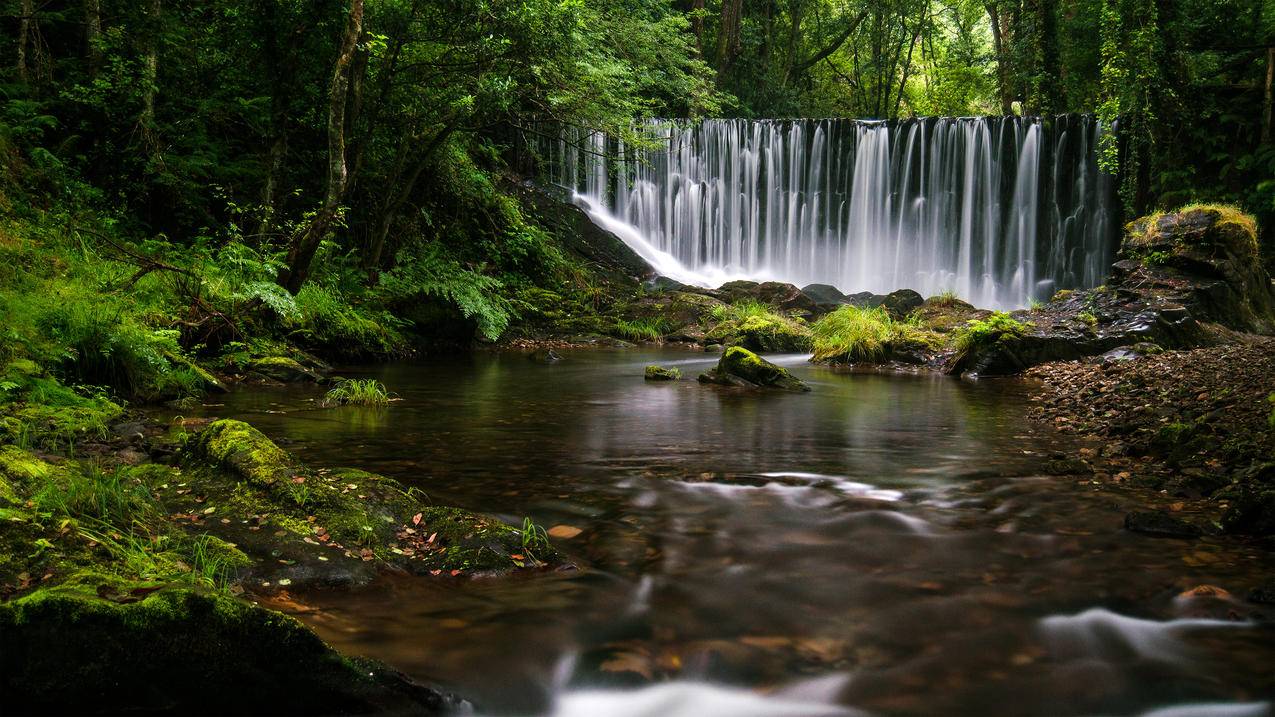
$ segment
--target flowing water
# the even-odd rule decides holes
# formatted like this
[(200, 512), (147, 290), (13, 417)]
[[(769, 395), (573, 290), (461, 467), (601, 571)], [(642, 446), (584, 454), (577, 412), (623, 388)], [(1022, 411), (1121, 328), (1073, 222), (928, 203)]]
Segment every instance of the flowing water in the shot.
[[(295, 594), (287, 605), (339, 649), (373, 657), (472, 699), (486, 713), (586, 716), (893, 715), (1265, 715), (1275, 688), (1275, 623), (1264, 622), (1242, 595), (1274, 574), (1275, 558), (1259, 544), (1210, 538), (1192, 541), (1151, 538), (1121, 531), (1122, 516), (1142, 499), (1079, 478), (1040, 476), (1043, 454), (1071, 447), (1024, 420), (1024, 383), (837, 372), (792, 356), (776, 358), (813, 385), (812, 392), (754, 394), (684, 381), (648, 384), (641, 376), (647, 362), (678, 366), (691, 378), (715, 358), (686, 350), (566, 351), (563, 363), (545, 366), (508, 353), (364, 369), (402, 397), (386, 409), (317, 407), (318, 388), (255, 389), (233, 393), (207, 413), (248, 419), (305, 460), (322, 465), (352, 465), (390, 475), (425, 491), (433, 501), (581, 531), (556, 542), (579, 569), (526, 572), (503, 578), (387, 578), (368, 589)], [(1180, 597), (1180, 593), (1204, 583), (1240, 596)]]
[(979, 306), (1020, 307), (1063, 288), (1088, 288), (1102, 283), (1114, 251), (1113, 233), (1118, 225), (1110, 178), (1098, 169), (1097, 146), (1106, 129), (1091, 116), (1063, 115), (1049, 119), (1009, 117), (933, 118), (887, 122), (852, 120), (708, 120), (694, 124), (656, 120), (638, 128), (657, 140), (657, 148), (636, 150), (601, 134), (576, 130), (548, 131), (531, 143), (541, 177), (571, 190), (597, 223), (617, 233), (663, 274), (684, 282), (712, 286), (736, 278), (836, 285), (846, 293), (912, 288), (927, 296), (950, 290)]

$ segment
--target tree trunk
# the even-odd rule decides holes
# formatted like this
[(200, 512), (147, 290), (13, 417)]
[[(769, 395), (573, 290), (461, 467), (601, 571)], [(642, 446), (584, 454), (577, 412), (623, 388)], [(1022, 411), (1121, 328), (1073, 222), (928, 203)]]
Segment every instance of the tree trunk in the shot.
[(740, 42), (740, 30), (742, 18), (742, 0), (723, 0), (717, 42), (717, 72), (724, 75), (728, 72), (738, 51)]
[(310, 221), (295, 236), (290, 247), (286, 267), (280, 272), (279, 283), (293, 294), (298, 293), (308, 276), (311, 263), (320, 243), (335, 219), (344, 196), (348, 180), (345, 151), (346, 139), (346, 126), (345, 117), (350, 80), (349, 70), (362, 29), (365, 0), (351, 0), (347, 21), (333, 70), (329, 93), (328, 124), (328, 166), (327, 187), (323, 205)]
[(696, 39), (696, 53), (698, 57), (703, 57), (703, 35), (704, 25), (702, 13), (705, 7), (704, 0), (693, 0), (692, 8), (692, 12), (695, 13), (692, 19), (692, 29)]
[(1275, 47), (1269, 47), (1267, 51), (1267, 64), (1265, 80), (1263, 120), (1262, 125), (1261, 140), (1262, 144), (1269, 144), (1272, 139), (1272, 86), (1275, 79)]
[(32, 0), (22, 0), (20, 7), (21, 17), (19, 21), (16, 68), (20, 79), (24, 83), (28, 81), (28, 52), (32, 18), (34, 12)]
[(415, 184), (423, 172), (428, 166), (434, 154), (457, 128), (457, 122), (453, 120), (444, 126), (429, 143), (406, 180), (398, 182), (398, 189), (386, 203), (364, 259), (364, 266), (371, 274), (380, 267), (387, 237), (392, 226), (393, 219), (410, 198)]
[(1006, 38), (998, 10), (994, 2), (989, 2), (986, 6), (990, 21), (993, 37), (993, 44), (997, 68), (998, 89), (1001, 103), (1002, 113), (1006, 115), (1012, 115), (1012, 97), (1009, 85), (1009, 72), (1006, 45)]
[(150, 30), (143, 65), (142, 81), (143, 105), (139, 118), (139, 122), (144, 132), (148, 132), (153, 128), (155, 116), (155, 104), (158, 87), (157, 82), (159, 41), (158, 37), (162, 8), (162, 0), (151, 0), (150, 17)]
[(98, 43), (101, 32), (101, 19), (100, 0), (85, 0), (84, 7), (85, 21), (85, 56), (90, 76), (96, 76), (101, 67), (102, 59), (102, 53)]

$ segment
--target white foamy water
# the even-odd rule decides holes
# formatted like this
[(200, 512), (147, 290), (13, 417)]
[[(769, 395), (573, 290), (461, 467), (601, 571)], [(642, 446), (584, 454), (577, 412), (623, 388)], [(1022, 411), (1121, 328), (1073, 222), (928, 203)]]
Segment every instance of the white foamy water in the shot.
[(835, 677), (800, 684), (769, 695), (743, 689), (680, 681), (634, 690), (605, 690), (568, 692), (562, 695), (552, 713), (552, 717), (866, 717), (867, 713), (827, 703), (833, 693), (844, 684), (844, 678)]
[(1188, 646), (1183, 638), (1193, 632), (1208, 630), (1230, 630), (1250, 628), (1250, 623), (1210, 619), (1182, 619), (1159, 621), (1123, 616), (1103, 608), (1093, 608), (1075, 615), (1046, 617), (1040, 621), (1040, 628), (1050, 649), (1060, 658), (1117, 657), (1131, 653), (1141, 658), (1166, 661), (1177, 661), (1185, 656)]
[(535, 141), (542, 177), (570, 189), (599, 225), (617, 234), (660, 273), (685, 283), (713, 286), (736, 279), (832, 284), (847, 293), (911, 288), (929, 296), (949, 289), (980, 306), (1017, 307), (1058, 290), (1101, 284), (1111, 258), (1116, 221), (1111, 178), (1099, 172), (1095, 149), (1104, 129), (1092, 116), (1060, 116), (1049, 121), (1021, 117), (929, 118), (891, 122), (844, 120), (707, 120), (695, 123), (653, 120), (637, 129), (658, 139), (658, 148), (639, 150), (599, 134), (566, 127), (559, 138)]

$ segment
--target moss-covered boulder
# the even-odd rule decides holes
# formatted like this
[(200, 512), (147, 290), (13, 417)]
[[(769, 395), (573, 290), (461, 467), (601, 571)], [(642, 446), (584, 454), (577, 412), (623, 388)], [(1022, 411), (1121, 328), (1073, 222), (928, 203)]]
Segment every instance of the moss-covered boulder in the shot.
[(257, 562), (250, 575), (259, 584), (359, 584), (371, 580), (379, 565), (390, 564), (417, 574), (507, 570), (558, 560), (552, 548), (524, 538), (523, 531), (493, 518), (455, 508), (428, 505), (423, 494), (384, 476), (351, 468), (314, 468), (300, 463), (252, 426), (237, 420), (218, 420), (188, 442), (182, 453), (181, 475), (151, 479), (169, 510), (189, 517), (192, 524), (234, 543)]
[(809, 386), (795, 377), (785, 369), (774, 364), (741, 347), (735, 346), (727, 349), (714, 369), (699, 376), (699, 382), (750, 388), (774, 388), (795, 391), (810, 391)]
[(109, 578), (85, 575), (57, 587), (42, 589), (0, 606), (0, 689), (5, 713), (85, 714), (140, 713), (195, 714), (359, 714), (363, 713), (438, 714), (457, 706), (456, 699), (414, 682), (376, 662), (341, 657), (297, 620), (224, 595), (125, 583)]
[(304, 365), (292, 358), (281, 356), (270, 356), (252, 359), (246, 366), (250, 376), (286, 383), (315, 382), (321, 382), (325, 379), (319, 372)]
[(644, 376), (646, 381), (675, 381), (681, 379), (681, 371), (676, 368), (668, 368), (656, 365), (649, 365), (645, 367)]
[(1158, 213), (1137, 219), (1126, 225), (1118, 262), (1113, 268), (1113, 286), (1177, 296), (1198, 320), (1216, 322), (1233, 329), (1269, 334), (1275, 332), (1275, 291), (1260, 259), (1257, 226), (1254, 218), (1229, 205), (1189, 205), (1175, 212)]

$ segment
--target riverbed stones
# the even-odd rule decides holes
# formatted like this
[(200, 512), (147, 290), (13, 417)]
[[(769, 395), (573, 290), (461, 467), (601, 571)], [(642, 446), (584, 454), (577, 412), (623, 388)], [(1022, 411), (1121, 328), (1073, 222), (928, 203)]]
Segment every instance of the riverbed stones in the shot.
[(707, 383), (748, 388), (772, 388), (793, 391), (810, 391), (809, 386), (784, 369), (758, 356), (745, 348), (734, 346), (725, 351), (715, 368), (699, 376), (698, 380), (703, 383)]

